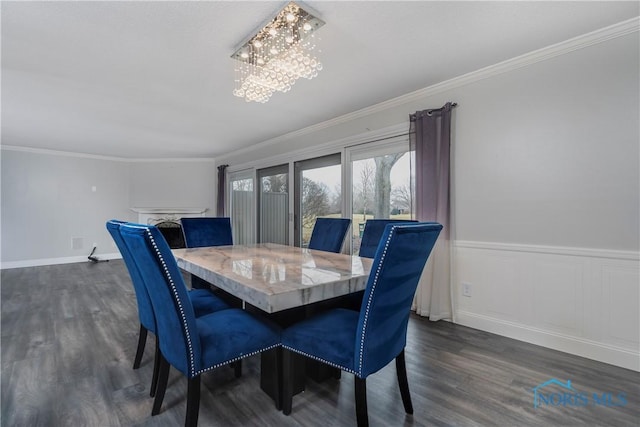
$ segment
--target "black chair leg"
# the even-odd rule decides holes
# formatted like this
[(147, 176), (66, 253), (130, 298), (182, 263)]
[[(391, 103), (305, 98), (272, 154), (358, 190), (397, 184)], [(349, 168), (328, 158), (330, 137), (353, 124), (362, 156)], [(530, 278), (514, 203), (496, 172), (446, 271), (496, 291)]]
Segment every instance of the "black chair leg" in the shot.
[(159, 368), (158, 383), (153, 406), (152, 411), (152, 416), (160, 413), (160, 411), (167, 386), (168, 379), (170, 366), (160, 351), (159, 356)]
[(401, 395), (406, 414), (413, 414), (413, 410), (411, 398), (408, 383), (407, 375), (404, 352), (404, 348), (396, 358), (396, 365), (397, 377)]
[[(281, 346), (276, 349), (276, 366), (277, 374), (276, 372), (277, 393), (275, 401), (275, 406), (278, 411), (282, 410), (283, 394), (283, 353), (284, 351)], [(293, 384), (293, 381), (290, 383)], [(290, 389), (293, 390), (293, 387)]]
[(160, 354), (159, 341), (156, 335), (156, 342), (154, 358), (154, 363), (152, 379), (150, 391), (150, 397), (155, 397), (158, 385), (159, 366)]
[(355, 383), (355, 389), (356, 409), (357, 423), (358, 427), (368, 427), (368, 413), (367, 409), (366, 386), (366, 379), (360, 378), (354, 375)]
[(282, 368), (281, 382), (282, 388), (281, 406), (284, 415), (291, 415), (292, 406), (293, 384), (294, 380), (293, 378), (292, 355), (290, 351), (282, 348), (281, 364)]
[(198, 422), (199, 411), (200, 395), (200, 375), (188, 379), (187, 404), (187, 408), (185, 422), (185, 427), (196, 427)]
[(339, 380), (341, 379), (341, 375), (342, 371), (341, 369), (334, 368), (332, 378), (333, 376), (333, 379)]
[(134, 360), (133, 369), (137, 369), (140, 367), (141, 361), (143, 355), (147, 337), (147, 329), (141, 324), (140, 326), (138, 343), (136, 353)]
[(240, 378), (242, 375), (242, 360), (238, 360), (232, 364), (232, 369), (233, 367), (234, 371), (235, 378)]

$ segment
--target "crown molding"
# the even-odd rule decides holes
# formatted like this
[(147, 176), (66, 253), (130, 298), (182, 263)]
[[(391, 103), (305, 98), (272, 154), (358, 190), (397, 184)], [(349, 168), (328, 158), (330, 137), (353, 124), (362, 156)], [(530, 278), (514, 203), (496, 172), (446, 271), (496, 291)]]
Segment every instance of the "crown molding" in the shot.
[(353, 112), (360, 117), (404, 104), (459, 87), (518, 69), (600, 43), (640, 31), (640, 16), (631, 19), (542, 48), (462, 75), (440, 83), (394, 98), (364, 109)]
[(209, 161), (218, 162), (230, 157), (253, 151), (257, 147), (266, 147), (304, 136), (331, 127), (348, 122), (449, 90), (524, 67), (600, 43), (640, 31), (640, 16), (631, 19), (530, 52), (475, 71), (470, 72), (407, 94), (396, 97), (295, 131), (222, 155), (217, 158), (169, 158), (165, 159), (143, 158), (129, 158), (97, 155), (6, 145), (0, 145), (1, 150), (18, 151), (43, 154), (111, 161), (130, 162), (192, 162)]
[(53, 155), (57, 156), (72, 157), (91, 159), (97, 160), (118, 161), (126, 161), (129, 159), (118, 157), (107, 156), (101, 155), (95, 155), (83, 153), (79, 153), (37, 148), (17, 146), (7, 145), (4, 144), (0, 146), (0, 150), (23, 152), (38, 154)]
[(313, 133), (328, 128), (364, 117), (414, 101), (462, 86), (521, 68), (603, 42), (640, 31), (640, 16), (631, 19), (542, 48), (453, 78), (382, 102), (359, 110), (267, 140), (220, 156), (221, 160), (230, 157), (244, 154), (253, 150), (257, 147), (266, 147)]
[[(307, 147), (294, 150), (284, 154), (279, 154), (239, 164), (229, 166), (228, 172), (236, 172), (252, 168), (263, 168), (296, 161), (333, 154), (340, 152), (344, 149), (365, 143), (396, 137), (408, 134), (409, 128), (406, 123), (402, 123), (376, 130), (350, 136), (311, 147)], [(225, 163), (221, 160), (216, 163)]]
[(110, 161), (115, 161), (129, 163), (152, 162), (201, 162), (206, 161), (211, 162), (215, 162), (216, 158), (161, 158), (157, 159), (153, 158), (129, 158), (110, 156), (88, 154), (86, 153), (78, 153), (54, 150), (38, 148), (26, 147), (7, 145), (0, 145), (0, 150), (14, 151), (58, 156), (82, 158), (87, 159)]

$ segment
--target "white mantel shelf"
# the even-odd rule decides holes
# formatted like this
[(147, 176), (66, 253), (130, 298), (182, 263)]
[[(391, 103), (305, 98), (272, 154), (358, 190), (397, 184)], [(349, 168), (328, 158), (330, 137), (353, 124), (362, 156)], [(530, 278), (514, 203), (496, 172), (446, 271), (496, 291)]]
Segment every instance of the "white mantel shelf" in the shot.
[(202, 208), (198, 207), (192, 208), (186, 208), (164, 207), (158, 208), (136, 207), (135, 207), (129, 209), (139, 214), (202, 214), (206, 212), (209, 208)]

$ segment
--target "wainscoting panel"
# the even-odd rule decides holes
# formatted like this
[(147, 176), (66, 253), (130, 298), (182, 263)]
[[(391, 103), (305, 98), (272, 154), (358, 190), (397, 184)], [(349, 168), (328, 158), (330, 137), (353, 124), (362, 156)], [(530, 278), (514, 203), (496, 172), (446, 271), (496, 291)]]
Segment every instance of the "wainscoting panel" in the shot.
[(640, 301), (639, 274), (637, 267), (623, 265), (611, 263), (606, 263), (601, 266), (603, 291), (602, 304), (607, 315), (604, 319), (605, 332), (604, 337), (605, 341), (610, 344), (625, 347), (632, 347), (637, 344), (640, 333), (640, 311), (638, 307), (638, 301)]
[[(495, 333), (634, 370), (640, 371), (640, 254), (635, 252), (596, 250), (580, 248), (563, 248), (459, 241), (455, 243), (456, 259), (454, 282), (456, 321), (463, 325)], [(472, 296), (463, 296), (461, 283), (470, 284)]]
[(486, 256), (486, 262), (483, 267), (483, 278), (480, 284), (486, 292), (479, 291), (478, 297), (484, 297), (482, 304), (485, 308), (485, 314), (509, 321), (517, 322), (521, 320), (519, 308), (521, 291), (517, 284), (521, 279), (517, 259), (513, 254), (491, 253)]
[(531, 278), (531, 284), (533, 291), (533, 296), (534, 326), (538, 328), (575, 336), (583, 336), (582, 328), (584, 268), (584, 263), (577, 257), (539, 255), (531, 263), (533, 267)]

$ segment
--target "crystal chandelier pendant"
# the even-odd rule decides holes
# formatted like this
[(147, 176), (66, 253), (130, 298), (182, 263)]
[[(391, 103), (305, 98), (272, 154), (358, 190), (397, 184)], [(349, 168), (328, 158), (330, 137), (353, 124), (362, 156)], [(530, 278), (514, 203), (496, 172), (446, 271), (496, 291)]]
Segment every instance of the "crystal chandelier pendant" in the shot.
[(268, 23), (237, 50), (231, 57), (236, 60), (235, 75), (236, 85), (233, 94), (246, 100), (263, 103), (267, 102), (276, 91), (283, 92), (288, 92), (299, 78), (313, 79), (322, 69), (322, 64), (314, 55), (316, 44), (315, 31), (324, 25), (323, 21), (309, 13), (296, 4), (292, 2), (286, 6)]

